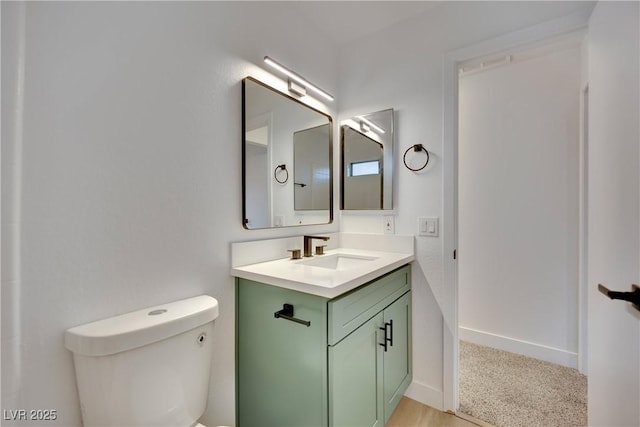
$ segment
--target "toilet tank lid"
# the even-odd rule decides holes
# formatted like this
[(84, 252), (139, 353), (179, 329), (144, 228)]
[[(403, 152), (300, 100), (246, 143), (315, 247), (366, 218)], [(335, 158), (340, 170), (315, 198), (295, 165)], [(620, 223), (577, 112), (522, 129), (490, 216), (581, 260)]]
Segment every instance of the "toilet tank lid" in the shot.
[(70, 350), (75, 353), (87, 356), (104, 356), (121, 352), (162, 340), (205, 324), (214, 320), (219, 315), (218, 301), (211, 296), (204, 295), (156, 306), (74, 327), (65, 332), (65, 346)]

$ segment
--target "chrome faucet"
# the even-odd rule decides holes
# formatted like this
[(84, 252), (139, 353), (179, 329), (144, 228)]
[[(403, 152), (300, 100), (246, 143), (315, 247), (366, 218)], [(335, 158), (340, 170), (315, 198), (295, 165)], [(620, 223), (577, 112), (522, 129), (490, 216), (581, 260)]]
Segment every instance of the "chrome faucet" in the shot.
[(330, 239), (330, 237), (322, 236), (311, 236), (305, 235), (304, 237), (303, 235), (304, 243), (304, 257), (311, 257), (313, 256), (312, 251), (312, 245), (311, 243), (313, 239), (317, 239), (326, 241)]

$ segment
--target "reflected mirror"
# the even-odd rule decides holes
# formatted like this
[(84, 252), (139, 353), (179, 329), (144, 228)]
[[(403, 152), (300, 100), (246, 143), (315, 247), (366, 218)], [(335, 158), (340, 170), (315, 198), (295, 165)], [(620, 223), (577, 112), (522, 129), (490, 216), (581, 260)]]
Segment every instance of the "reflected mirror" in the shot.
[(393, 209), (393, 196), (392, 198), (394, 153), (393, 140), (393, 108), (373, 113), (356, 116), (341, 122), (341, 210), (388, 210)]
[(255, 79), (248, 77), (243, 80), (243, 222), (245, 228), (252, 229), (328, 223), (332, 222), (332, 120), (330, 116), (311, 107), (290, 96), (278, 91)]

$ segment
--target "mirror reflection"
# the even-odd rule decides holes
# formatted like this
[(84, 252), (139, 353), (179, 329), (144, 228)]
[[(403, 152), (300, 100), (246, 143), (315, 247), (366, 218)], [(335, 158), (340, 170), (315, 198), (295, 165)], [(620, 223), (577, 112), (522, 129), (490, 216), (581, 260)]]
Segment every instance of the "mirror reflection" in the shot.
[(330, 223), (332, 219), (332, 123), (331, 117), (250, 77), (243, 79), (243, 226), (248, 229)]
[(330, 156), (328, 156), (326, 142), (331, 139), (331, 130), (329, 123), (315, 127), (295, 132), (293, 141), (294, 153), (294, 207), (296, 211), (328, 210), (330, 203), (329, 197), (331, 176), (330, 167)]
[(393, 208), (393, 199), (392, 195), (393, 183), (393, 108), (382, 111), (356, 116), (341, 122), (341, 210), (388, 210)]

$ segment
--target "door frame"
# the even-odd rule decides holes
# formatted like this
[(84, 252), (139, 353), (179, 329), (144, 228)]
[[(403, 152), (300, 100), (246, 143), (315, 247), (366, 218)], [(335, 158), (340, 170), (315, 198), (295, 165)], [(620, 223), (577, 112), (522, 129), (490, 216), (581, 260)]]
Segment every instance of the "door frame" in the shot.
[[(443, 300), (446, 305), (443, 310), (443, 411), (455, 412), (459, 409), (458, 370), (459, 345), (458, 332), (458, 266), (455, 258), (458, 245), (458, 64), (464, 61), (501, 52), (507, 49), (528, 47), (546, 43), (581, 31), (586, 33), (590, 11), (576, 13), (559, 18), (459, 49), (445, 53), (443, 57), (443, 196), (442, 229), (443, 277), (445, 292)], [(578, 360), (587, 355), (579, 348)], [(587, 318), (581, 314), (581, 319)]]
[(588, 375), (588, 274), (588, 175), (589, 143), (588, 133), (589, 95), (588, 76), (583, 76), (587, 80), (582, 83), (580, 97), (580, 112), (579, 167), (579, 215), (578, 224), (579, 228), (578, 239), (578, 249), (579, 253), (578, 266), (578, 279), (579, 285), (578, 302), (579, 306), (578, 341), (578, 369), (581, 374)]

